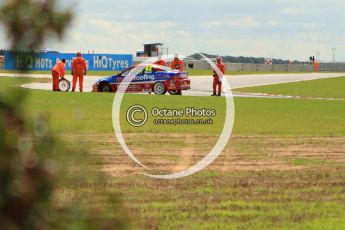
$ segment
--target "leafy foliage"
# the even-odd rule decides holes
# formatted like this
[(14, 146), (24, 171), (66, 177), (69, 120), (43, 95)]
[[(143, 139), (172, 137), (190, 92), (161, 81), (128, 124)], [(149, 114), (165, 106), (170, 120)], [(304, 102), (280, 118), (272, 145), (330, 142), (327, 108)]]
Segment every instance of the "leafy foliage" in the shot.
[[(119, 212), (120, 205), (117, 195), (91, 189), (93, 184), (102, 182), (105, 178), (99, 173), (92, 171), (90, 162), (96, 161), (89, 153), (74, 151), (67, 148), (50, 133), (45, 116), (37, 115), (32, 125), (28, 123), (22, 115), (21, 104), (25, 95), (18, 90), (15, 98), (7, 99), (1, 94), (0, 101), (0, 185), (0, 222), (3, 229), (50, 229), (54, 228), (63, 229), (71, 228), (80, 229), (103, 229), (107, 228), (120, 229), (126, 228), (127, 224), (126, 217)], [(103, 211), (99, 210), (94, 206), (101, 200), (107, 200), (108, 205)]]
[[(105, 180), (104, 175), (91, 169), (91, 162), (96, 162), (88, 152), (71, 150), (62, 144), (49, 130), (47, 116), (37, 113), (33, 122), (25, 117), (23, 110), (25, 99), (29, 95), (22, 90), (12, 88), (6, 92), (0, 94), (0, 229), (124, 229), (128, 227), (126, 216), (121, 210), (117, 194), (92, 189), (95, 183), (101, 183)], [(6, 0), (0, 9), (0, 23), (4, 24), (12, 44), (11, 49), (18, 50), (34, 50), (40, 47), (48, 36), (55, 35), (61, 38), (72, 18), (71, 11), (57, 10), (56, 0)], [(100, 209), (96, 206), (100, 201), (108, 203), (107, 207)]]
[(0, 20), (5, 26), (7, 30), (9, 39), (11, 39), (12, 49), (15, 50), (34, 50), (43, 44), (45, 38), (49, 35), (56, 35), (62, 39), (65, 29), (71, 21), (72, 17), (72, 13), (70, 11), (62, 10), (56, 10), (57, 6), (55, 0), (6, 0), (0, 11)]

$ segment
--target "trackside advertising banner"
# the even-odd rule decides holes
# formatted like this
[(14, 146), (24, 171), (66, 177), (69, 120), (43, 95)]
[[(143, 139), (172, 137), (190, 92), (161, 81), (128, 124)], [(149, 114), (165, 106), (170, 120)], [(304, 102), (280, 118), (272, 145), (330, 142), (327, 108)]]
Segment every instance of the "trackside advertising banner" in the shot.
[[(76, 54), (68, 53), (39, 53), (17, 52), (13, 52), (9, 51), (5, 53), (5, 70), (23, 70), (21, 69), (30, 70), (51, 70), (58, 60), (66, 59), (66, 70), (71, 70), (71, 66), (73, 58), (75, 58)], [(98, 54), (84, 54), (83, 57), (86, 61), (89, 70), (94, 71), (120, 71), (124, 69), (133, 65), (133, 55)]]

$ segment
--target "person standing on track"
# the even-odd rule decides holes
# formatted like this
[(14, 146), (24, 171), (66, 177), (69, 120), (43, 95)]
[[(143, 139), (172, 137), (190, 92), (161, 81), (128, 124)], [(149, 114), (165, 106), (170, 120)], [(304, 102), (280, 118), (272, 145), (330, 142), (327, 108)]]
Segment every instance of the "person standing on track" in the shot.
[[(210, 96), (221, 96), (222, 86), (222, 80), (224, 73), (225, 75), (225, 66), (222, 62), (222, 58), (221, 57), (217, 57), (216, 60), (216, 64), (217, 68), (221, 71), (222, 75), (220, 77), (214, 69), (213, 78), (213, 94)], [(217, 87), (218, 89), (218, 95), (217, 92)]]
[(53, 86), (53, 91), (60, 91), (59, 86), (59, 79), (64, 77), (65, 75), (65, 64), (66, 60), (65, 59), (61, 59), (63, 60), (57, 62), (55, 66), (54, 66), (52, 70)]
[(178, 54), (175, 54), (174, 60), (172, 61), (170, 65), (171, 69), (175, 70), (184, 71), (184, 63), (183, 61), (179, 59)]
[(75, 92), (77, 81), (79, 78), (79, 86), (80, 92), (83, 92), (83, 85), (84, 75), (86, 75), (87, 68), (86, 66), (86, 62), (84, 58), (82, 58), (82, 55), (79, 51), (77, 54), (77, 57), (73, 59), (72, 66), (73, 83), (72, 86), (72, 92)]
[[(174, 59), (170, 64), (170, 68), (174, 70), (178, 70), (182, 72), (184, 71), (184, 63), (183, 61), (179, 59), (178, 54), (175, 54)], [(182, 95), (182, 94), (181, 90), (177, 90), (176, 95)], [(180, 87), (180, 83), (178, 80), (176, 83), (176, 87), (178, 88)]]

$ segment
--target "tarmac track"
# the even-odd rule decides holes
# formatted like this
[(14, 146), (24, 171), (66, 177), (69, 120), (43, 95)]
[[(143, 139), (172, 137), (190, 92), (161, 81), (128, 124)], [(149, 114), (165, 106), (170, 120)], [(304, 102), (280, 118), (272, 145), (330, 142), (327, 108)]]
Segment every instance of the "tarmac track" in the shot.
[[(345, 75), (344, 73), (304, 73), (302, 74), (272, 74), (246, 75), (226, 76), (230, 84), (232, 89), (235, 89), (247, 87), (276, 84), (292, 82), (305, 81), (318, 79), (339, 77)], [(191, 96), (209, 96), (212, 92), (212, 80), (213, 80), (211, 76), (194, 76), (190, 77), (192, 81), (191, 90), (183, 92), (184, 95)], [(238, 97), (252, 97), (275, 98), (300, 98), (297, 96), (291, 96), (271, 95), (259, 94), (237, 93), (232, 93)], [(31, 83), (22, 85), (22, 87), (31, 89), (40, 90), (51, 90), (52, 86), (51, 83)], [(96, 81), (103, 77), (95, 76), (86, 76), (84, 79), (84, 92), (91, 92), (92, 86)], [(51, 78), (51, 75), (37, 74), (12, 74), (2, 73), (0, 76), (19, 77), (47, 78)], [(67, 76), (66, 78), (71, 81), (71, 76)], [(324, 98), (331, 101), (331, 97), (330, 99)], [(318, 99), (323, 99), (321, 98), (315, 98)]]

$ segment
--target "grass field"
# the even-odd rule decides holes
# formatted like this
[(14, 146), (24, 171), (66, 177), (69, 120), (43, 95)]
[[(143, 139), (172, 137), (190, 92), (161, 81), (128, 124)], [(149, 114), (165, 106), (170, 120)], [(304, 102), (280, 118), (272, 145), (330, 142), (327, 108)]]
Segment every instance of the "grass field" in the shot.
[(343, 86), (345, 85), (345, 77), (339, 77), (332, 79), (319, 79), (311, 81), (306, 81), (291, 83), (281, 84), (275, 85), (271, 85), (256, 87), (237, 89), (237, 91), (259, 93), (264, 93), (278, 95), (282, 94), (283, 95), (287, 95), (307, 97), (317, 97), (328, 98), (345, 99), (345, 91)]
[[(153, 180), (139, 174), (143, 171), (125, 155), (114, 137), (111, 118), (113, 94), (78, 94), (23, 90), (28, 93), (24, 112), (30, 119), (41, 113), (47, 114), (50, 119), (51, 130), (62, 139), (65, 144), (72, 147), (88, 149), (90, 153), (101, 156), (102, 162), (94, 162), (94, 167), (108, 174), (107, 183), (92, 184), (82, 188), (75, 184), (74, 190), (106, 191), (111, 194), (120, 194), (126, 212), (130, 213), (133, 228), (138, 229), (340, 229), (345, 229), (345, 199), (344, 180), (345, 168), (343, 163), (345, 159), (345, 105), (343, 101), (331, 101), (278, 99), (235, 98), (236, 117), (233, 136), (222, 154), (211, 167), (193, 176), (180, 180), (169, 181)], [(124, 125), (128, 144), (143, 162), (160, 172), (177, 171), (184, 169), (203, 157), (215, 142), (220, 126), (203, 129), (198, 127), (182, 132), (174, 127), (162, 127), (158, 132), (154, 126), (148, 126), (143, 130), (137, 130)], [(224, 98), (174, 97), (162, 97), (145, 95), (126, 95), (122, 105), (124, 109), (134, 103), (142, 103), (148, 106), (167, 105), (178, 108), (188, 104), (198, 107), (208, 106), (219, 111), (219, 120), (224, 116)], [(332, 87), (341, 84), (342, 77), (321, 82), (315, 81), (272, 86), (239, 90), (245, 92), (274, 92), (291, 95), (291, 90), (299, 95), (307, 88), (305, 96), (343, 97), (339, 90), (321, 91), (318, 86)], [(0, 92), (10, 94), (8, 90), (19, 84), (18, 79), (8, 78), (0, 78)], [(96, 207), (106, 207), (107, 203), (99, 202)], [(27, 79), (24, 81), (41, 81), (41, 79)], [(89, 204), (91, 208), (96, 204)]]

